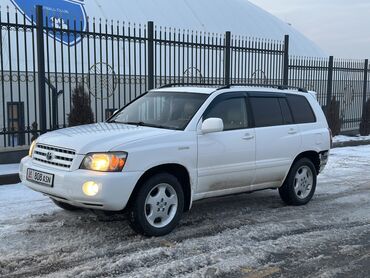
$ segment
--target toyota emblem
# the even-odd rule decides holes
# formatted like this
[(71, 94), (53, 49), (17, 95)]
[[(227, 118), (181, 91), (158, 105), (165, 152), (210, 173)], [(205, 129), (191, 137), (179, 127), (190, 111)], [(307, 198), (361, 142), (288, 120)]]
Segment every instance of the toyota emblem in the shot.
[(49, 161), (53, 159), (54, 157), (54, 156), (52, 152), (48, 152), (46, 155), (46, 159)]

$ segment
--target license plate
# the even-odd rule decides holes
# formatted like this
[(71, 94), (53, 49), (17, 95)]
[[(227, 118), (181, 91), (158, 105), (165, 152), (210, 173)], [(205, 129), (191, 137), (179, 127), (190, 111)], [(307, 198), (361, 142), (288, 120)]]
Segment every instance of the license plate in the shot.
[(32, 169), (27, 169), (27, 180), (37, 183), (41, 185), (44, 185), (49, 187), (53, 187), (54, 175), (52, 174), (47, 173), (39, 171)]

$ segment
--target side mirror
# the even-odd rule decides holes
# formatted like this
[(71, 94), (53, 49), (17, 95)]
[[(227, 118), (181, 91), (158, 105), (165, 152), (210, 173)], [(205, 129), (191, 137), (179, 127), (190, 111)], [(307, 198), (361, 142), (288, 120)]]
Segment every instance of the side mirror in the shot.
[(218, 118), (210, 118), (203, 121), (202, 125), (201, 130), (203, 134), (211, 133), (223, 131), (224, 127), (222, 119)]

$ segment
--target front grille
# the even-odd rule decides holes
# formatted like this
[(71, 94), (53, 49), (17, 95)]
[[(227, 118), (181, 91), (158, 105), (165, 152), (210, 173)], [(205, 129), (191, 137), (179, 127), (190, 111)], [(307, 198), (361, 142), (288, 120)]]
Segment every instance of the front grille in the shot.
[(70, 169), (72, 163), (75, 156), (75, 151), (73, 150), (52, 146), (41, 144), (37, 144), (33, 153), (33, 159), (39, 162), (65, 169)]

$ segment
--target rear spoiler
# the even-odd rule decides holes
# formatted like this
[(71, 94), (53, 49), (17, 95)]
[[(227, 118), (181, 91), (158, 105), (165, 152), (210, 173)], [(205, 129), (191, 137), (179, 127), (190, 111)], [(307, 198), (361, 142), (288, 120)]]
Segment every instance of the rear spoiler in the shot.
[(314, 97), (314, 99), (318, 100), (317, 99), (317, 92), (313, 91), (309, 91), (307, 92)]

